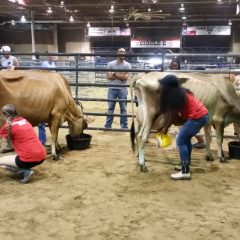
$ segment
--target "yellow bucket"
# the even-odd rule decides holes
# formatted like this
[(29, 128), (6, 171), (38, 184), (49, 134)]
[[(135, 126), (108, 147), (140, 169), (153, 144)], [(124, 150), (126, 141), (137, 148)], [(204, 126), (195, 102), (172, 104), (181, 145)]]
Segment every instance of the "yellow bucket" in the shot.
[(163, 148), (166, 147), (167, 147), (172, 144), (172, 140), (170, 135), (169, 133), (165, 134), (158, 133), (155, 135), (155, 139), (156, 138), (158, 142), (158, 146)]

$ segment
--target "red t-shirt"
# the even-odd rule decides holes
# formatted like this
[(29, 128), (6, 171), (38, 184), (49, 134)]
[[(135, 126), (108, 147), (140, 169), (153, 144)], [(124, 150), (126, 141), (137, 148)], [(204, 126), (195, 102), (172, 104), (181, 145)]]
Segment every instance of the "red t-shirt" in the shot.
[[(12, 120), (11, 125), (11, 136), (14, 150), (22, 161), (27, 162), (38, 162), (44, 160), (46, 156), (46, 151), (45, 149), (39, 140), (35, 131), (31, 124), (25, 119), (21, 117), (17, 117)], [(6, 126), (6, 122), (0, 129), (0, 135), (6, 138), (7, 138)]]
[(187, 96), (186, 106), (180, 111), (181, 116), (185, 119), (197, 119), (202, 117), (208, 113), (208, 109), (192, 94), (188, 93)]

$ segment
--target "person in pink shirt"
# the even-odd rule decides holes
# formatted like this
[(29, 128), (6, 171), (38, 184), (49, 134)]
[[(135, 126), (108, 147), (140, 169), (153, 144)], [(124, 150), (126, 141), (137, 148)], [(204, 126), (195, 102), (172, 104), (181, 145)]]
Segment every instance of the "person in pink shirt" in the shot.
[(161, 85), (161, 91), (160, 108), (163, 113), (176, 113), (184, 120), (184, 124), (180, 129), (179, 133), (176, 139), (176, 142), (178, 149), (181, 161), (181, 171), (170, 175), (173, 180), (190, 180), (191, 178), (190, 168), (192, 147), (191, 138), (196, 135), (203, 126), (207, 124), (209, 118), (208, 115), (208, 110), (193, 94), (190, 90), (185, 88), (181, 87), (177, 77), (173, 75), (167, 75), (159, 81)]
[(10, 104), (2, 106), (2, 113), (5, 119), (5, 122), (2, 126), (0, 130), (0, 135), (12, 141), (13, 147), (16, 153), (15, 155), (9, 155), (0, 157), (0, 167), (4, 168), (17, 174), (22, 176), (21, 181), (23, 183), (27, 183), (32, 175), (33, 173), (32, 167), (39, 165), (44, 162), (44, 160), (46, 157), (46, 151), (44, 147), (39, 140), (35, 131), (31, 124), (27, 120), (20, 116), (18, 116), (17, 112), (14, 106)]

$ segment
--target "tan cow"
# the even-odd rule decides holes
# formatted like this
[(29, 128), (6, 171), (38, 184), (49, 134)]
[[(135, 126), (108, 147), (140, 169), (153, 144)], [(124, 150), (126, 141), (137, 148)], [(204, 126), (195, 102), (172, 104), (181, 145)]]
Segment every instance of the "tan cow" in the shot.
[(81, 108), (75, 102), (71, 94), (69, 83), (67, 81), (63, 76), (55, 72), (35, 70), (18, 70), (14, 71), (0, 71), (0, 108), (6, 104), (14, 104), (19, 114), (25, 118), (34, 126), (42, 122), (47, 122), (51, 133), (52, 141), (52, 155), (55, 160), (59, 158), (57, 151), (59, 147), (57, 143), (58, 133), (59, 127), (67, 120), (71, 136), (78, 136), (83, 132), (84, 124), (84, 117)]
[[(207, 147), (207, 160), (213, 160), (213, 159), (210, 149), (211, 138), (210, 131), (210, 126), (213, 125), (216, 131), (217, 144), (218, 150), (218, 157), (222, 162), (226, 161), (223, 155), (222, 147), (224, 127), (226, 119), (226, 117), (232, 117), (230, 121), (235, 121), (237, 116), (240, 121), (240, 100), (237, 96), (233, 86), (230, 82), (226, 80), (224, 75), (216, 74), (190, 73), (174, 73), (179, 79), (183, 87), (190, 89), (199, 100), (208, 108), (210, 115), (210, 120), (208, 125), (204, 129)], [(137, 116), (139, 125), (137, 137), (139, 160), (139, 164), (142, 171), (146, 170), (144, 158), (144, 146), (151, 129), (160, 129), (163, 127), (168, 127), (171, 125), (165, 126), (166, 122), (174, 124), (175, 123), (179, 123), (179, 119), (175, 116), (167, 116), (171, 118), (166, 121), (166, 116), (160, 114), (159, 104), (161, 91), (159, 80), (170, 73), (164, 72), (152, 72), (134, 78), (131, 85), (131, 92), (134, 90), (138, 100), (139, 104)], [(133, 127), (131, 131), (133, 142)]]

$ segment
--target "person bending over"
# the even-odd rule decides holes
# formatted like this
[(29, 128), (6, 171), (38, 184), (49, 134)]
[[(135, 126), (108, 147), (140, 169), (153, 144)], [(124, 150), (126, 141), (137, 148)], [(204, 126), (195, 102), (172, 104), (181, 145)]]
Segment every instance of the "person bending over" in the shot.
[(39, 140), (35, 131), (31, 124), (27, 120), (20, 116), (18, 116), (17, 112), (14, 106), (9, 104), (3, 106), (2, 113), (5, 119), (5, 123), (3, 125), (0, 130), (0, 135), (5, 138), (7, 138), (12, 141), (13, 147), (17, 155), (11, 155), (0, 157), (0, 167), (1, 167), (21, 176), (21, 183), (27, 183), (34, 172), (30, 169), (33, 167), (39, 165), (43, 162), (46, 157), (46, 151), (45, 149)]
[[(200, 148), (205, 148), (206, 146), (205, 141), (203, 137), (203, 136), (198, 133), (197, 132), (197, 136), (196, 134), (195, 137), (197, 141), (197, 142), (192, 145), (193, 148), (202, 149)], [(178, 59), (174, 58), (175, 59), (172, 59), (170, 66), (170, 70), (180, 70), (181, 68), (180, 61)], [(194, 70), (206, 70), (203, 68), (197, 67), (199, 68), (195, 68)]]
[(161, 89), (160, 109), (162, 109), (164, 113), (176, 113), (185, 121), (183, 125), (180, 129), (176, 141), (181, 161), (181, 171), (170, 175), (173, 180), (190, 180), (191, 178), (190, 168), (192, 147), (191, 138), (196, 135), (203, 126), (207, 124), (209, 118), (207, 109), (193, 94), (190, 90), (185, 88), (181, 87), (177, 77), (173, 75), (168, 75), (161, 79), (160, 82), (162, 91)]

